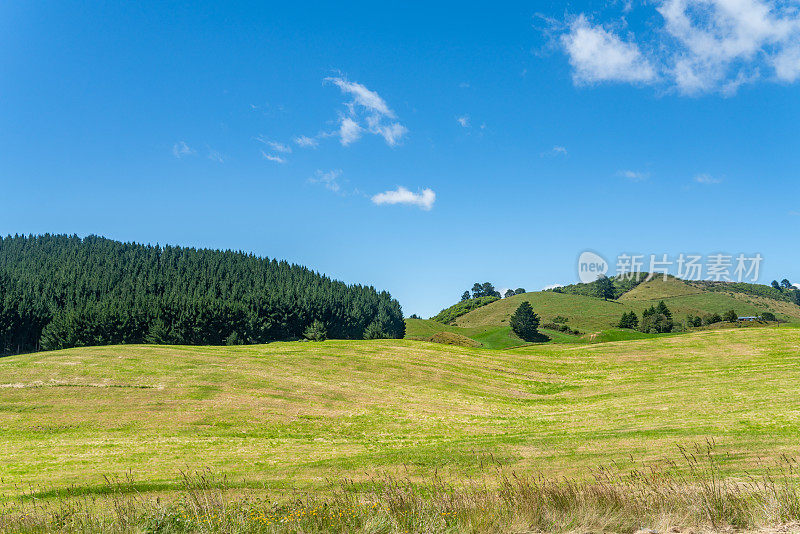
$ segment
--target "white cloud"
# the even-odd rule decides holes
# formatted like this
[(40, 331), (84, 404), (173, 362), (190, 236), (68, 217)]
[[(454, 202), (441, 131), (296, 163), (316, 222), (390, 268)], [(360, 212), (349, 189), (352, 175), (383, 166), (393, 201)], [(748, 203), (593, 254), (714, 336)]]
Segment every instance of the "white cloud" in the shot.
[(263, 136), (258, 136), (257, 139), (271, 148), (273, 151), (281, 153), (291, 153), (292, 151), (291, 147), (285, 144), (278, 142), (265, 139)]
[(342, 117), (340, 123), (339, 133), (341, 145), (347, 146), (360, 138), (363, 130), (359, 124), (349, 117)]
[(714, 177), (706, 173), (702, 173), (695, 176), (694, 179), (695, 182), (706, 185), (717, 184), (722, 183), (723, 179)]
[(342, 169), (334, 169), (336, 170), (325, 171), (319, 170), (315, 171), (315, 176), (307, 180), (311, 183), (318, 183), (323, 185), (332, 192), (339, 192), (340, 188), (340, 185), (338, 181), (342, 174)]
[(371, 200), (377, 205), (390, 204), (390, 205), (399, 204), (415, 205), (426, 211), (432, 209), (436, 196), (435, 192), (428, 188), (423, 189), (420, 193), (413, 193), (400, 185), (396, 190), (388, 191), (374, 195)]
[(357, 104), (371, 112), (391, 118), (394, 118), (394, 114), (389, 108), (385, 101), (375, 92), (368, 89), (363, 85), (355, 82), (350, 82), (342, 78), (334, 77), (329, 77), (324, 80), (334, 84), (341, 89), (343, 93), (353, 96), (353, 104)]
[(618, 175), (625, 178), (630, 181), (635, 182), (639, 182), (647, 180), (649, 177), (649, 173), (638, 171), (628, 170), (618, 171)]
[(470, 127), (470, 119), (468, 115), (464, 115), (456, 118), (457, 122), (459, 123), (461, 127), (466, 128)]
[(395, 122), (387, 125), (381, 124), (380, 119), (375, 116), (367, 117), (367, 124), (371, 133), (382, 136), (388, 145), (392, 146), (396, 146), (408, 130), (402, 124)]
[(576, 84), (587, 84), (610, 81), (621, 82), (651, 82), (657, 77), (656, 72), (634, 42), (626, 42), (600, 26), (591, 25), (585, 15), (580, 15), (571, 24), (569, 33), (562, 35), (561, 42), (569, 57), (569, 61), (573, 68), (573, 78)]
[(218, 163), (224, 163), (224, 158), (223, 154), (218, 151), (213, 149), (209, 149), (208, 158), (209, 159)]
[(301, 135), (294, 138), (294, 141), (298, 146), (306, 148), (313, 148), (317, 147), (319, 143), (317, 139), (309, 137), (304, 135)]
[(734, 94), (742, 85), (764, 80), (792, 83), (800, 80), (800, 4), (795, 0), (656, 0), (657, 18), (646, 21), (646, 26), (655, 29), (647, 33), (648, 38), (637, 42), (631, 39), (625, 41), (601, 26), (592, 25), (585, 14), (577, 15), (562, 34), (560, 42), (573, 68), (573, 77), (576, 83), (612, 81), (639, 83), (661, 82), (687, 96), (715, 92), (728, 96)]
[(262, 151), (261, 152), (262, 156), (266, 159), (273, 162), (282, 164), (287, 162), (286, 161), (283, 157), (277, 155), (267, 154), (266, 152)]
[(335, 84), (343, 93), (352, 97), (351, 101), (344, 103), (348, 113), (340, 118), (340, 125), (338, 133), (341, 143), (346, 146), (359, 139), (365, 131), (382, 137), (389, 146), (396, 146), (408, 132), (407, 127), (395, 120), (396, 116), (385, 101), (378, 93), (370, 90), (360, 83), (351, 82), (339, 77), (328, 77), (323, 81)]
[(182, 157), (194, 154), (195, 151), (188, 146), (184, 141), (179, 141), (173, 145), (172, 150), (174, 157), (181, 159)]
[(792, 285), (796, 288), (800, 289), (800, 283), (795, 283)]

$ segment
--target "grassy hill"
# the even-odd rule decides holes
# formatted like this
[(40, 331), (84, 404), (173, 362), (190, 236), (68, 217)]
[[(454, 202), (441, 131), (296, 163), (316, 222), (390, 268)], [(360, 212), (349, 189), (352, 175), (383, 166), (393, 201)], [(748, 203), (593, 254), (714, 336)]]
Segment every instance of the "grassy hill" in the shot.
[[(543, 324), (550, 322), (557, 316), (566, 317), (570, 327), (587, 334), (579, 338), (544, 329), (544, 333), (559, 343), (593, 342), (647, 337), (631, 331), (623, 331), (614, 328), (623, 312), (634, 311), (639, 315), (646, 309), (663, 299), (677, 320), (683, 320), (688, 315), (721, 314), (731, 309), (742, 315), (758, 315), (765, 311), (773, 312), (779, 319), (790, 322), (800, 322), (800, 307), (784, 299), (775, 299), (757, 294), (756, 290), (748, 287), (745, 293), (737, 287), (731, 287), (731, 291), (723, 291), (720, 284), (697, 284), (670, 277), (666, 280), (658, 276), (652, 280), (638, 284), (615, 300), (605, 300), (576, 292), (563, 292), (547, 291), (526, 293), (495, 301), (458, 316), (446, 330), (476, 339), (476, 335), (487, 336), (488, 331), (493, 334), (483, 346), (490, 348), (501, 348), (525, 344), (510, 332), (508, 325), (509, 318), (522, 301), (528, 301), (540, 316)], [(424, 325), (407, 322), (407, 337), (414, 339), (429, 339), (434, 331), (445, 331), (445, 326), (437, 322), (430, 322)]]
[(800, 381), (800, 329), (785, 326), (706, 332), (596, 345), (542, 345), (502, 351), (460, 347), (404, 340), (303, 342), (234, 347), (128, 346), (85, 348), (0, 358), (0, 429), (3, 434), (0, 492), (8, 497), (32, 490), (42, 495), (71, 486), (76, 493), (99, 491), (106, 476), (122, 476), (130, 470), (135, 490), (168, 492), (179, 486), (178, 471), (208, 467), (228, 475), (231, 484), (274, 492), (284, 488), (323, 488), (327, 479), (347, 475), (358, 480), (381, 471), (414, 479), (438, 473), (446, 478), (480, 476), (486, 456), (518, 472), (580, 475), (586, 468), (603, 463), (676, 457), (675, 446), (714, 438), (730, 456), (723, 467), (729, 474), (753, 467), (758, 456), (796, 453), (796, 437), (800, 431), (800, 404), (795, 387)]

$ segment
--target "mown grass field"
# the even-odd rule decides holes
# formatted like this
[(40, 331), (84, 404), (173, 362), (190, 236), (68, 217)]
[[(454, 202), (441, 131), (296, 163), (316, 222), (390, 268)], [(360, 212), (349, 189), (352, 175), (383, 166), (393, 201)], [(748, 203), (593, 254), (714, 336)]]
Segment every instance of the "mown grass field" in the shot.
[(137, 489), (167, 492), (179, 484), (179, 470), (206, 468), (225, 474), (232, 485), (269, 491), (325, 489), (331, 480), (349, 476), (358, 482), (383, 472), (424, 482), (435, 473), (454, 482), (484, 475), (486, 464), (494, 462), (516, 472), (584, 477), (590, 467), (616, 462), (623, 470), (632, 458), (638, 462), (677, 457), (677, 447), (713, 438), (726, 456), (721, 468), (732, 477), (757, 467), (758, 459), (798, 454), (800, 429), (800, 329), (784, 326), (703, 332), (595, 345), (541, 345), (509, 350), (470, 349), (407, 340), (302, 342), (236, 347), (114, 346), (22, 355), (0, 359), (0, 489), (6, 498), (33, 492), (44, 496), (71, 486), (75, 492), (93, 492), (105, 485), (103, 475), (122, 476), (129, 471)]

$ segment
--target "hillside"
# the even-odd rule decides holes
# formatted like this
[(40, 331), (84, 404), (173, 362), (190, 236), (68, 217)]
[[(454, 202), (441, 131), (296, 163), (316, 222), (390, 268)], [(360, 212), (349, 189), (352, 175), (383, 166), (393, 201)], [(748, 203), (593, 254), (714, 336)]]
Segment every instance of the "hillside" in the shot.
[[(689, 315), (721, 314), (732, 309), (741, 315), (758, 315), (766, 310), (774, 313), (779, 319), (790, 322), (800, 322), (800, 307), (786, 299), (774, 299), (755, 294), (758, 290), (747, 287), (747, 293), (734, 286), (730, 291), (723, 291), (722, 286), (690, 283), (673, 277), (666, 279), (658, 277), (633, 285), (616, 300), (605, 300), (589, 295), (588, 284), (576, 285), (570, 292), (545, 291), (527, 293), (497, 300), (457, 316), (447, 330), (476, 339), (490, 330), (494, 336), (482, 345), (487, 348), (501, 348), (525, 344), (511, 333), (508, 323), (510, 317), (522, 301), (529, 301), (544, 325), (559, 316), (567, 319), (567, 326), (587, 334), (581, 338), (542, 328), (543, 332), (557, 342), (564, 343), (630, 339), (647, 336), (636, 332), (619, 330), (614, 327), (624, 312), (635, 311), (639, 316), (646, 309), (664, 300), (676, 319), (682, 321)], [(417, 339), (428, 339), (424, 333), (446, 329), (440, 323), (432, 322), (424, 327), (407, 322), (407, 337)]]
[(633, 310), (639, 313), (663, 299), (677, 319), (684, 318), (687, 314), (700, 315), (708, 313), (721, 313), (733, 308), (739, 315), (757, 315), (763, 311), (772, 311), (783, 320), (800, 321), (800, 307), (787, 302), (749, 296), (742, 294), (717, 291), (703, 291), (680, 280), (656, 278), (649, 282), (644, 282), (615, 301), (605, 301), (596, 297), (550, 292), (527, 293), (500, 300), (470, 312), (456, 319), (455, 324), (461, 327), (472, 327), (507, 324), (509, 318), (521, 301), (527, 300), (546, 323), (558, 315), (569, 318), (569, 325), (582, 330), (595, 331), (608, 329), (619, 320), (620, 315), (624, 312)]
[(96, 345), (142, 343), (208, 345), (262, 343), (277, 340), (298, 339), (315, 320), (321, 322), (329, 338), (360, 339), (367, 337), (403, 337), (404, 327), (400, 305), (389, 293), (336, 281), (302, 266), (239, 252), (123, 243), (95, 236), (42, 235), (0, 238), (0, 354)]
[(516, 472), (567, 475), (613, 460), (626, 467), (632, 455), (637, 461), (676, 457), (676, 445), (715, 439), (721, 451), (731, 453), (724, 465), (726, 473), (740, 473), (759, 458), (796, 452), (800, 407), (795, 385), (800, 382), (800, 328), (778, 327), (715, 331), (597, 345), (542, 345), (504, 351), (467, 348), (402, 340), (300, 342), (238, 347), (199, 347), (139, 345), (81, 348), (0, 358), (0, 430), (3, 434), (0, 492), (9, 497), (31, 490), (44, 496), (72, 485), (76, 495), (104, 485), (103, 475), (123, 477), (130, 470), (137, 492), (180, 488), (179, 471), (208, 468), (227, 475), (231, 484), (281, 493), (290, 488), (325, 488), (329, 478), (348, 476), (357, 479), (383, 472), (413, 479), (423, 476), (466, 477), (489, 473), (480, 467), (487, 456)]

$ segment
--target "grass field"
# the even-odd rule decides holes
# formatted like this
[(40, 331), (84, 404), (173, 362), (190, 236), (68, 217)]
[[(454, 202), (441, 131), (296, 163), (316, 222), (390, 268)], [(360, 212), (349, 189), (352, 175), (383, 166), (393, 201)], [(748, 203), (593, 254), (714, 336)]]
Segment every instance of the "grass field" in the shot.
[(676, 456), (676, 446), (715, 438), (721, 450), (731, 454), (723, 466), (726, 473), (739, 474), (755, 465), (757, 458), (797, 453), (800, 428), (800, 352), (800, 328), (784, 327), (715, 331), (595, 345), (542, 345), (504, 351), (466, 348), (402, 340), (307, 343), (276, 343), (264, 346), (222, 347), (117, 346), (79, 349), (0, 358), (1, 485), (6, 497), (32, 491), (46, 492), (70, 486), (88, 492), (103, 485), (103, 475), (121, 476), (130, 470), (142, 489), (171, 489), (181, 468), (211, 467), (242, 487), (321, 489), (329, 478), (346, 475), (360, 479), (382, 472), (422, 479), (435, 472), (458, 479), (478, 475), (487, 457), (517, 471), (579, 476), (586, 468), (610, 462), (644, 461)]

